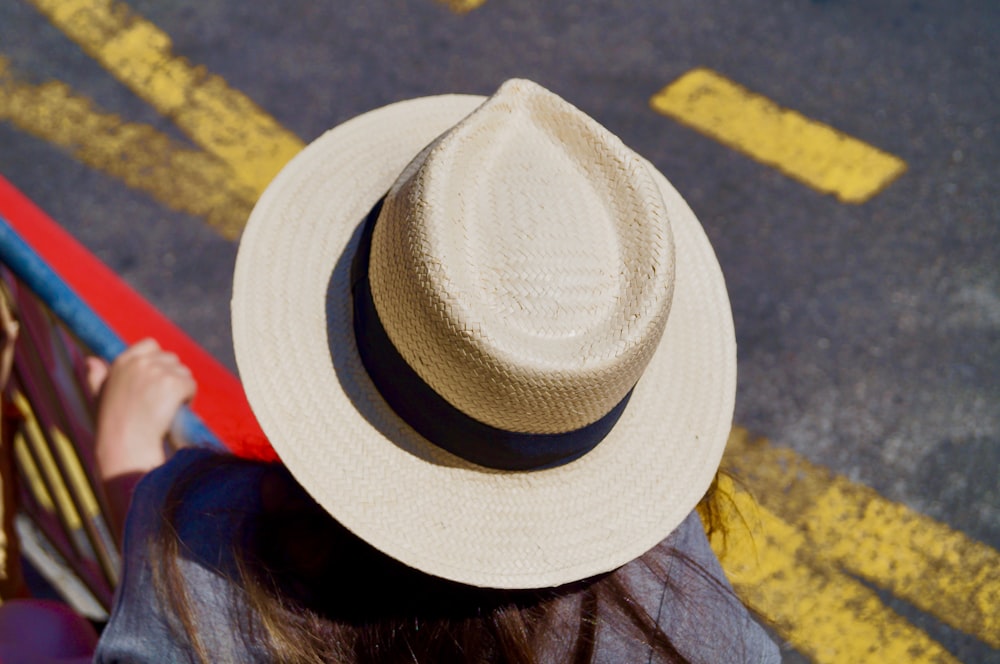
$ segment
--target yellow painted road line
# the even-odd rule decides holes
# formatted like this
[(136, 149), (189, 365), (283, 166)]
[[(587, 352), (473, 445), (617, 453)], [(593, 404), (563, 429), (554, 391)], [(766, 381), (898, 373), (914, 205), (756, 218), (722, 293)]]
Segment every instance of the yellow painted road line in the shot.
[(51, 82), (35, 85), (24, 82), (13, 74), (6, 60), (0, 56), (0, 120), (6, 120), (21, 130), (67, 150), (81, 162), (122, 180), (130, 187), (145, 191), (170, 208), (201, 217), (226, 237), (236, 238), (243, 226), (256, 199), (256, 192), (237, 183), (233, 169), (221, 160), (201, 150), (185, 146), (147, 125), (123, 122), (117, 115), (101, 112), (89, 99), (75, 94), (63, 83)]
[(804, 538), (810, 551), (829, 563), (889, 591), (954, 628), (974, 636), (993, 647), (1000, 648), (1000, 552), (953, 529), (883, 497), (870, 488), (853, 483), (803, 459), (790, 450), (774, 447), (764, 440), (751, 438), (745, 430), (736, 428), (731, 436), (725, 464), (761, 502), (762, 507), (774, 513)]
[(728, 525), (725, 539), (717, 532), (712, 537), (712, 544), (741, 599), (757, 613), (767, 617), (778, 633), (800, 652), (818, 664), (855, 664), (859, 662), (906, 662), (910, 664), (950, 664), (958, 661), (943, 647), (883, 604), (875, 593), (816, 557), (820, 553), (801, 531), (787, 523), (766, 508), (755, 504), (748, 493), (734, 489), (731, 481), (723, 476), (720, 489), (732, 497), (734, 508), (722, 516)]
[(282, 166), (303, 147), (302, 141), (283, 127), (245, 95), (233, 89), (220, 77), (173, 54), (171, 38), (156, 26), (137, 15), (125, 4), (108, 0), (30, 0), (50, 21), (124, 84), (173, 122), (197, 144), (230, 165), (238, 184), (260, 194)]
[(906, 170), (905, 161), (792, 110), (788, 110), (708, 69), (701, 68), (690, 71), (652, 97), (650, 103), (653, 109), (697, 130), (823, 193), (832, 193), (845, 203), (862, 203), (880, 191)]
[(446, 5), (452, 11), (459, 14), (464, 14), (477, 8), (484, 4), (486, 0), (437, 0), (441, 3)]

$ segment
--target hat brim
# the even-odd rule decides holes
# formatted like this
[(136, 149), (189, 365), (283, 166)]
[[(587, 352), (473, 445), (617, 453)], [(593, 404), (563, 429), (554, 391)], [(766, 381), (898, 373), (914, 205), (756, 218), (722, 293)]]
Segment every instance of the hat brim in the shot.
[(731, 311), (721, 269), (700, 223), (675, 189), (652, 165), (647, 165), (659, 185), (673, 230), (676, 253), (676, 278), (672, 306), (662, 341), (613, 430), (594, 450), (564, 466), (527, 472), (497, 471), (466, 462), (423, 439), (386, 405), (360, 363), (353, 333), (349, 270), (362, 220), (407, 164), (425, 146), (483, 103), (483, 96), (447, 95), (403, 101), (363, 114), (327, 132), (297, 155), (272, 182), (254, 209), (241, 240), (235, 269), (232, 315), (235, 355), (250, 405), (279, 457), (312, 497), (349, 530), (379, 550), (423, 572), (471, 585), (498, 588), (551, 587), (615, 569), (654, 547), (682, 522), (706, 491), (718, 467), (731, 423), (736, 383), (735, 339)]

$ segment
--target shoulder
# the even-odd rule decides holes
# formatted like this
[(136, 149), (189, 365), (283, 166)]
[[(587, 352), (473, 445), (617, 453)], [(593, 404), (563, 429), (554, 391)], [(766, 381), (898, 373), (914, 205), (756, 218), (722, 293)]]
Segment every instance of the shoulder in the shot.
[(736, 595), (707, 539), (702, 523), (696, 512), (692, 512), (678, 528), (650, 552), (619, 570), (626, 585), (635, 595), (635, 599), (657, 623), (679, 651), (691, 661), (745, 662), (757, 664), (781, 662), (778, 648)]
[[(126, 523), (123, 548), (122, 575), (109, 622), (102, 635), (94, 661), (191, 661), (191, 649), (185, 640), (177, 638), (178, 624), (173, 608), (156, 589), (157, 570), (175, 564), (201, 632), (211, 636), (211, 642), (231, 633), (228, 622), (238, 589), (232, 586), (232, 539), (237, 537), (242, 520), (254, 512), (259, 504), (259, 478), (265, 466), (245, 462), (201, 449), (184, 449), (175, 454), (168, 463), (148, 474), (136, 488)], [(166, 528), (175, 534), (178, 546), (173, 558), (163, 549)], [(240, 647), (236, 643), (212, 644), (224, 646), (223, 652)]]
[(231, 455), (200, 448), (183, 448), (175, 453), (168, 462), (147, 474), (138, 484), (133, 501), (150, 502), (159, 505), (158, 499), (166, 498), (172, 488), (181, 482), (186, 485), (185, 497), (199, 502), (207, 499), (228, 497), (234, 489), (247, 486), (247, 480), (261, 473), (266, 464), (243, 460)]
[(259, 480), (267, 465), (259, 462), (251, 462), (209, 450), (194, 448), (186, 448), (179, 451), (165, 464), (146, 475), (137, 485), (126, 521), (125, 540), (134, 540), (168, 518), (185, 545), (188, 538), (199, 536), (218, 536), (220, 520), (226, 521), (228, 525), (255, 512), (259, 507)]

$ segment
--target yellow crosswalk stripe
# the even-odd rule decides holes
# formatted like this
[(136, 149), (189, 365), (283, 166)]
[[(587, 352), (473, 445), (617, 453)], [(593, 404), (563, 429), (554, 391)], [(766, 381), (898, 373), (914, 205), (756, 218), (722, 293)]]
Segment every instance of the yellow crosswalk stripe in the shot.
[(475, 9), (483, 5), (486, 0), (437, 0), (441, 3), (445, 5), (454, 12), (460, 14), (466, 13)]
[(0, 56), (0, 120), (6, 120), (23, 131), (67, 150), (81, 162), (121, 180), (130, 187), (147, 192), (167, 207), (203, 218), (226, 237), (235, 238), (243, 227), (257, 194), (250, 187), (239, 185), (230, 166), (218, 158), (201, 150), (185, 146), (150, 126), (125, 122), (118, 116), (100, 111), (91, 100), (76, 94), (65, 84), (53, 81), (35, 85), (20, 80), (11, 70), (7, 61)]
[(134, 13), (126, 4), (109, 0), (29, 0), (51, 22), (112, 74), (164, 116), (170, 119), (197, 144), (230, 166), (237, 183), (259, 195), (282, 166), (303, 147), (302, 141), (283, 127), (244, 94), (231, 88), (222, 78), (173, 54), (170, 37), (157, 27)]
[(766, 617), (778, 633), (800, 652), (818, 664), (855, 664), (859, 662), (906, 662), (910, 664), (953, 664), (959, 661), (925, 633), (885, 606), (874, 592), (844, 574), (826, 561), (804, 533), (754, 501), (746, 491), (737, 490), (729, 478), (723, 477), (719, 488), (733, 499), (727, 520), (726, 537), (717, 532), (710, 539), (742, 601), (759, 614)]
[(901, 159), (791, 110), (784, 109), (763, 96), (754, 93), (710, 70), (701, 68), (688, 72), (653, 96), (650, 102), (653, 109), (701, 132), (821, 192), (833, 194), (844, 203), (861, 203), (872, 197), (905, 171), (907, 165)]
[(775, 447), (762, 439), (753, 439), (744, 429), (734, 429), (726, 455), (726, 465), (770, 511), (804, 537), (809, 549), (826, 563), (865, 579), (933, 615), (948, 625), (974, 636), (995, 648), (1000, 647), (1000, 552), (913, 510), (888, 500), (871, 489), (855, 483), (811, 463), (790, 450)]

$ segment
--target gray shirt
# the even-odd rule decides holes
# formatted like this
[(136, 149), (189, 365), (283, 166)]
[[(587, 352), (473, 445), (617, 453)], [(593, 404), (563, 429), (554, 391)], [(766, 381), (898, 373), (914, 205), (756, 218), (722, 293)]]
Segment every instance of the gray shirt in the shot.
[[(635, 560), (623, 569), (640, 605), (655, 619), (681, 653), (694, 662), (727, 663), (780, 663), (779, 650), (729, 589), (720, 565), (709, 545), (696, 513), (692, 513), (659, 547), (670, 582), (665, 583), (647, 565)], [(183, 552), (179, 564), (205, 648), (217, 662), (266, 662), (265, 653), (242, 641), (232, 628), (241, 599), (239, 589), (230, 581), (232, 570), (230, 547), (242, 521), (259, 508), (259, 482), (265, 467), (261, 465), (215, 472), (197, 483), (180, 509), (177, 521)], [(137, 487), (126, 524), (122, 580), (108, 624), (101, 637), (94, 662), (190, 662), (195, 660), (188, 644), (172, 638), (170, 608), (160, 600), (152, 584), (152, 568), (164, 561), (155, 560), (148, 542), (158, 527), (160, 509), (170, 486), (198, 459), (213, 453), (200, 450), (184, 450), (162, 467), (149, 474)], [(595, 662), (607, 663), (650, 661), (650, 648), (637, 637), (620, 633), (602, 624), (598, 626)], [(673, 551), (682, 552), (694, 565), (678, 560)], [(574, 624), (570, 606), (566, 625)], [(543, 651), (540, 659), (550, 662)]]

